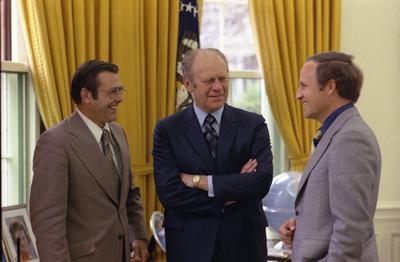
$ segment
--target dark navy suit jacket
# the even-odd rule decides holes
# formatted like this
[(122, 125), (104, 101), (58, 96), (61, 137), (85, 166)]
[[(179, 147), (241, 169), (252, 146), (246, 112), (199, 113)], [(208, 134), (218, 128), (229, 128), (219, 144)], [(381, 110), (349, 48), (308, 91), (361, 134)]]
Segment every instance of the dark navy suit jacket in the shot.
[[(266, 261), (267, 254), (265, 229), (267, 222), (262, 207), (261, 199), (268, 193), (272, 179), (272, 157), (268, 129), (263, 116), (225, 105), (221, 121), (216, 161), (212, 158), (201, 130), (199, 123), (192, 106), (158, 122), (154, 131), (153, 151), (155, 180), (157, 192), (165, 210), (164, 224), (166, 229), (167, 260), (173, 262), (204, 262), (211, 261), (217, 236), (221, 239), (223, 252), (226, 260), (231, 262), (238, 261), (249, 261), (253, 262)], [(213, 175), (213, 182), (215, 197), (211, 198), (206, 191), (187, 187), (180, 180), (181, 172), (193, 174)], [(240, 174), (241, 169), (248, 160), (256, 158), (258, 163), (256, 171), (250, 174)], [(225, 201), (238, 201), (234, 204), (225, 207)]]

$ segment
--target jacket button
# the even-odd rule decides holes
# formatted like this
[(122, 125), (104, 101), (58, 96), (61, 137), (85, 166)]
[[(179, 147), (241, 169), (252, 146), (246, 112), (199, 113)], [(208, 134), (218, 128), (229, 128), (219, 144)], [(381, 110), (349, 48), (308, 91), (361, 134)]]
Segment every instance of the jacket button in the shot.
[(119, 234), (118, 237), (118, 239), (121, 239), (119, 240), (123, 239), (124, 235), (123, 234)]

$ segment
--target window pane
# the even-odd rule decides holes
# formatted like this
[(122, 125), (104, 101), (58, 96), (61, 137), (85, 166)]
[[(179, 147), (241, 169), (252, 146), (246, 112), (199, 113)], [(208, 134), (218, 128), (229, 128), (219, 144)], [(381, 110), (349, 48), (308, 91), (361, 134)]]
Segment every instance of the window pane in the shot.
[(26, 130), (25, 121), (25, 110), (27, 102), (26, 97), (26, 73), (5, 73), (1, 72), (1, 141), (2, 145), (1, 149), (2, 167), (2, 206), (16, 205), (26, 203), (27, 168), (26, 165), (26, 133), (30, 130)]
[(256, 55), (256, 51), (249, 14), (248, 6), (246, 1), (216, 1), (205, 0), (203, 7), (202, 22), (200, 34), (200, 43), (202, 48), (212, 47), (221, 49), (227, 57), (229, 64), (230, 70), (259, 70), (258, 61)]
[(228, 100), (228, 104), (249, 111), (261, 114), (261, 90), (262, 92), (261, 85), (261, 79), (242, 79), (238, 78), (236, 79), (231, 79), (230, 82), (231, 87), (230, 90), (230, 94)]
[(219, 48), (220, 35), (219, 18), (221, 14), (219, 5), (215, 3), (205, 3), (203, 6), (202, 23), (200, 29), (200, 46), (205, 48), (210, 47), (215, 48)]
[(257, 70), (259, 69), (256, 52), (247, 4), (225, 4), (224, 35), (224, 51), (227, 56), (231, 70)]

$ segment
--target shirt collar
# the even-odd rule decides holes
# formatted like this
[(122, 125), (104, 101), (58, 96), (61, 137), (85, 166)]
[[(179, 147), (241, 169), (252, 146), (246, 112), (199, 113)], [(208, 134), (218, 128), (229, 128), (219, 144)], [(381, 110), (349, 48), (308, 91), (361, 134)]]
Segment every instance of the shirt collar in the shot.
[[(101, 138), (103, 133), (103, 129), (101, 128), (86, 116), (77, 108), (76, 110), (80, 116), (91, 132), (95, 138), (98, 144), (99, 143), (100, 145)], [(106, 130), (110, 131), (110, 129), (108, 123), (106, 123), (104, 127)]]
[[(194, 103), (193, 102), (193, 107), (196, 115), (199, 122), (200, 126), (202, 126), (206, 117), (208, 114), (200, 108)], [(224, 109), (224, 106), (223, 106), (216, 111), (209, 113), (215, 117), (218, 127), (221, 123), (222, 114)]]
[(322, 126), (321, 126), (319, 130), (321, 131), (322, 135), (327, 131), (330, 126), (338, 116), (346, 110), (354, 106), (354, 104), (353, 103), (349, 103), (340, 107), (328, 116), (328, 117), (324, 122)]

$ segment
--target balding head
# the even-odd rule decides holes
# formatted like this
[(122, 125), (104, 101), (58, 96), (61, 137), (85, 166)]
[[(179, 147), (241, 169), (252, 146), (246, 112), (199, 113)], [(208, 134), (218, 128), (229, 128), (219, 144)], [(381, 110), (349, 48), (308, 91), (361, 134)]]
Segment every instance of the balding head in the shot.
[(228, 63), (228, 62), (225, 56), (220, 50), (214, 48), (210, 48), (200, 49), (201, 48), (197, 49), (191, 50), (184, 54), (182, 61), (182, 67), (183, 77), (187, 79), (192, 82), (193, 80), (193, 67), (196, 61), (196, 59), (199, 55), (204, 56), (213, 55), (215, 54), (219, 56), (224, 62), (226, 66), (227, 72), (229, 72)]

